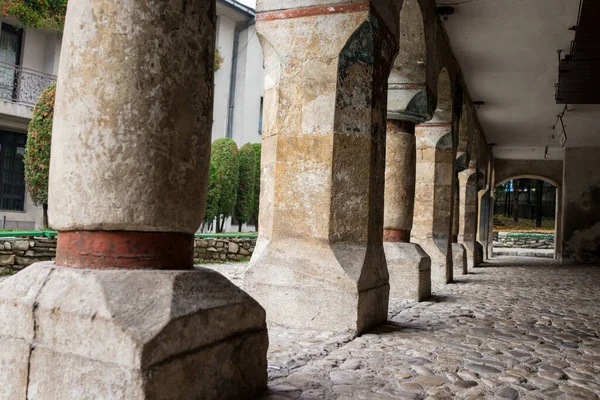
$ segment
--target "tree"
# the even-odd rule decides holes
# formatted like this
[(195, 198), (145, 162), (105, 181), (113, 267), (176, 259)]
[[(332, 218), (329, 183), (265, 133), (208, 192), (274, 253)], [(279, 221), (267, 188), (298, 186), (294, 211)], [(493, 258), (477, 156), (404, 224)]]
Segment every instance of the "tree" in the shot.
[(261, 171), (261, 143), (257, 143), (252, 145), (255, 155), (255, 177), (254, 182), (255, 186), (254, 193), (254, 198), (252, 210), (252, 218), (255, 222), (257, 232), (258, 230), (258, 220), (260, 204), (260, 193)]
[(48, 218), (47, 209), (51, 138), (56, 85), (52, 84), (41, 94), (34, 108), (32, 118), (29, 125), (28, 134), (24, 157), (25, 177), (25, 181), (27, 189), (30, 194), (34, 204), (43, 206), (43, 221), (44, 227), (48, 227)]
[(239, 231), (242, 232), (242, 224), (247, 223), (252, 216), (254, 203), (255, 179), (255, 153), (252, 144), (247, 143), (240, 149), (238, 154), (239, 174), (239, 179), (235, 212), (235, 218), (239, 224)]
[(544, 183), (541, 179), (536, 182), (537, 183), (536, 190), (536, 228), (541, 228), (542, 226), (543, 212), (543, 193)]
[(64, 24), (67, 7), (67, 0), (0, 0), (0, 7), (3, 16), (14, 16), (24, 28), (33, 28), (47, 30), (62, 31)]
[(217, 216), (217, 232), (223, 232), (224, 224), (226, 218), (233, 215), (236, 203), (239, 172), (238, 163), (238, 151), (237, 146), (234, 141), (228, 138), (221, 138), (213, 142), (211, 153), (211, 161), (214, 165), (215, 172), (215, 177), (218, 187)]
[(204, 219), (203, 224), (203, 228), (211, 228), (213, 223), (215, 219), (218, 215), (218, 209), (220, 193), (220, 184), (217, 178), (217, 172), (216, 167), (212, 159), (210, 162), (208, 186), (206, 207)]

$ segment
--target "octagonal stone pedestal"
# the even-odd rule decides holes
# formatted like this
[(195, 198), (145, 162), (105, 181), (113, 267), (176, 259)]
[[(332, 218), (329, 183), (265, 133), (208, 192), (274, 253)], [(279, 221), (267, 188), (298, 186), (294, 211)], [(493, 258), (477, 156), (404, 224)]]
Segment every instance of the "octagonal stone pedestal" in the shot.
[(58, 267), (51, 263), (38, 263), (2, 282), (0, 290), (0, 399), (32, 399), (242, 399), (251, 398), (266, 386), (266, 356), (268, 341), (263, 308), (250, 297), (218, 273), (204, 269), (181, 271), (137, 270), (89, 270)]
[(453, 243), (452, 246), (454, 276), (467, 275), (468, 269), (467, 252), (463, 244), (459, 243)]
[(390, 297), (418, 301), (422, 301), (431, 295), (431, 260), (419, 245), (413, 243), (391, 242), (384, 242), (384, 248), (389, 275), (390, 287)]

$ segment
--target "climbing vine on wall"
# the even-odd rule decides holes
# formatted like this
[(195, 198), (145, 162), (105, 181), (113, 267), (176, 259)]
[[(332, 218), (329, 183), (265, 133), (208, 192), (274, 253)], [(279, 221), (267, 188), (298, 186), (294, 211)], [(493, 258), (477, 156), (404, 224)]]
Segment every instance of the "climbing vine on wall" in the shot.
[(64, 24), (67, 6), (67, 0), (0, 0), (0, 9), (3, 16), (10, 16), (15, 17), (23, 28), (32, 28), (48, 30), (62, 31)]
[(224, 57), (222, 57), (218, 48), (216, 49), (215, 50), (214, 69), (215, 72), (219, 70), (224, 60)]
[(44, 227), (48, 226), (47, 214), (48, 190), (51, 138), (56, 85), (52, 84), (41, 94), (34, 108), (32, 118), (29, 125), (28, 133), (24, 157), (25, 177), (25, 181), (27, 189), (30, 194), (33, 201), (36, 205), (42, 205), (44, 212)]

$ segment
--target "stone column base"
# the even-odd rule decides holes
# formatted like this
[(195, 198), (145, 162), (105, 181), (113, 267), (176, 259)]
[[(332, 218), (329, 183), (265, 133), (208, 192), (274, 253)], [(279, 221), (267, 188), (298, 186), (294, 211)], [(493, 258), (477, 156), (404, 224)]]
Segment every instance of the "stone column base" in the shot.
[(58, 267), (51, 263), (38, 263), (0, 283), (0, 366), (0, 399), (71, 399), (80, 398), (101, 399), (248, 399), (267, 386), (266, 355), (268, 344), (264, 310), (250, 297), (218, 273), (204, 269), (181, 271), (137, 270), (80, 270)]
[(411, 243), (391, 242), (384, 242), (384, 248), (389, 275), (390, 287), (390, 297), (417, 301), (421, 301), (427, 298), (431, 295), (431, 259), (418, 244)]
[[(320, 242), (309, 243), (301, 241), (290, 241), (269, 242), (259, 239), (251, 263), (244, 276), (244, 289), (266, 309), (268, 323), (291, 328), (344, 332), (359, 334), (373, 327), (386, 322), (389, 300), (389, 287), (383, 251), (379, 254), (368, 254), (364, 247), (357, 245), (331, 245)], [(363, 269), (371, 271), (361, 273)]]
[(485, 261), (484, 258), (484, 246), (480, 243), (477, 241), (475, 241), (475, 247), (473, 253), (474, 264), (473, 267), (469, 266), (469, 268), (473, 268), (478, 266)]
[(463, 244), (459, 243), (452, 243), (453, 262), (453, 266), (454, 276), (467, 275), (468, 271), (468, 262), (467, 251)]
[(412, 240), (421, 246), (421, 247), (430, 258), (431, 260), (431, 281), (433, 290), (442, 288), (447, 284), (453, 281), (452, 256), (449, 239), (434, 239), (430, 238), (424, 239), (413, 238)]

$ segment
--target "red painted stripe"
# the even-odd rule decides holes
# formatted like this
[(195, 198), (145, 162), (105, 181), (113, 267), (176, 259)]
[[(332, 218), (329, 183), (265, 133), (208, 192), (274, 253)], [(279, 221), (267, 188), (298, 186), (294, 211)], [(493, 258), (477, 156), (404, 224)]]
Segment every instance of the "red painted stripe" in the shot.
[(194, 240), (192, 234), (119, 231), (66, 231), (58, 233), (57, 253), (55, 264), (61, 266), (85, 269), (145, 269), (184, 270), (193, 268), (193, 256)]
[(452, 123), (423, 123), (425, 124), (420, 124), (416, 126), (417, 128), (422, 127), (452, 127)]
[(411, 230), (397, 230), (383, 229), (383, 241), (390, 243), (399, 243), (401, 242), (406, 243), (410, 242)]
[(364, 11), (369, 10), (370, 6), (370, 1), (365, 1), (360, 3), (338, 4), (333, 5), (317, 6), (283, 10), (258, 13), (256, 17), (256, 21), (265, 21), (280, 20), (298, 18), (322, 15), (326, 15)]

